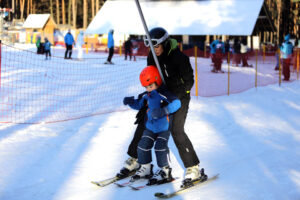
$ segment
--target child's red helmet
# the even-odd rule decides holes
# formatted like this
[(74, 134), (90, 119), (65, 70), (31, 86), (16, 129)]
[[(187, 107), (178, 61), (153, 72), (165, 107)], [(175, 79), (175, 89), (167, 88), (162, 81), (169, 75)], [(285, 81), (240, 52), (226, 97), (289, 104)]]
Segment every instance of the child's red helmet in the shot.
[(162, 80), (159, 73), (158, 69), (154, 66), (146, 66), (148, 67), (144, 68), (140, 74), (140, 81), (142, 85), (143, 86), (145, 87), (155, 82), (159, 87), (162, 83)]

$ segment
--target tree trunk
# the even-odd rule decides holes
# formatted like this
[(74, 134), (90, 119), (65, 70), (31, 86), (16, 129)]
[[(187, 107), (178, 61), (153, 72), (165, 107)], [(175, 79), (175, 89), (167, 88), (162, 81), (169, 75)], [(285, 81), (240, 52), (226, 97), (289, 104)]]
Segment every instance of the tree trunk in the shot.
[(65, 2), (66, 1), (62, 0), (62, 24), (66, 24), (65, 13)]
[(95, 14), (95, 4), (94, 0), (91, 0), (92, 16), (92, 20), (94, 18)]
[(26, 0), (20, 0), (21, 14), (20, 19), (23, 20), (24, 11), (25, 1)]
[(68, 25), (69, 25), (73, 24), (71, 22), (71, 12), (72, 0), (69, 0), (68, 3)]
[(99, 0), (96, 0), (96, 12), (100, 11), (99, 10)]
[(73, 21), (73, 28), (77, 29), (76, 28), (77, 20), (76, 22), (77, 14), (77, 4), (76, 0), (72, 0), (72, 7)]
[(28, 18), (30, 11), (29, 9), (30, 7), (30, 2), (31, 1), (27, 0), (27, 13), (26, 11), (27, 15)]
[(50, 0), (50, 13), (53, 18), (54, 18), (53, 13), (53, 0)]
[(34, 1), (30, 0), (30, 13), (34, 14), (33, 13), (33, 2)]
[(60, 24), (60, 18), (59, 5), (59, 0), (56, 0), (56, 14), (57, 20), (57, 24)]
[(36, 6), (37, 8), (36, 4), (33, 4), (33, 6), (32, 10), (33, 8), (32, 13), (35, 14), (36, 14)]
[(87, 15), (88, 17), (87, 10), (87, 5), (88, 7), (87, 3), (88, 5), (87, 0), (84, 0), (83, 3), (83, 28), (86, 29), (87, 25)]

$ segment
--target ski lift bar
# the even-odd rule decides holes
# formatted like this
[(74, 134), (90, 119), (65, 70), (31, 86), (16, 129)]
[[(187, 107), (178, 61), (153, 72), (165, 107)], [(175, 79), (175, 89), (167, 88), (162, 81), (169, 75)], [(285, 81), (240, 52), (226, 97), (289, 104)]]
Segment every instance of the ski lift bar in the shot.
[(165, 81), (162, 73), (161, 70), (158, 60), (158, 59), (155, 53), (153, 44), (152, 43), (148, 29), (143, 15), (141, 7), (138, 0), (135, 0), (139, 13), (141, 19), (146, 33), (147, 38), (149, 41), (151, 51), (155, 62), (157, 67), (162, 80), (165, 85)]

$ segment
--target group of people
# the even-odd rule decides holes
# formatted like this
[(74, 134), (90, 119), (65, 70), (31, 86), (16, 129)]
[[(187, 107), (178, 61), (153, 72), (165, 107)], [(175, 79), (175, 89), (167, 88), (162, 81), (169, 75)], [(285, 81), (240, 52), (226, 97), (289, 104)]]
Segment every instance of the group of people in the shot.
[[(129, 60), (131, 60), (133, 56), (133, 60), (136, 61), (136, 56), (138, 52), (138, 48), (139, 48), (137, 43), (132, 41), (131, 37), (129, 37), (124, 43), (124, 47), (125, 53), (124, 51), (125, 56), (125, 60), (127, 60), (128, 55), (129, 56)], [(108, 34), (107, 46), (108, 48), (109, 53), (106, 61), (105, 64), (113, 64), (113, 62), (111, 61), (114, 54), (114, 36), (113, 38), (114, 31), (115, 30), (111, 29)]]
[[(188, 184), (201, 178), (199, 167), (200, 162), (198, 158), (191, 142), (184, 129), (185, 122), (189, 108), (190, 98), (190, 91), (194, 83), (194, 77), (192, 68), (188, 57), (179, 50), (176, 39), (170, 38), (166, 30), (162, 28), (158, 27), (150, 30), (150, 38), (161, 69), (161, 77), (153, 56), (152, 52), (150, 51), (147, 58), (147, 67), (143, 69), (140, 75), (140, 79), (141, 85), (147, 90), (143, 93), (138, 95), (138, 98), (130, 97), (125, 97), (123, 101), (124, 105), (129, 105), (131, 108), (139, 110), (136, 116), (136, 122), (137, 126), (132, 140), (128, 148), (127, 154), (130, 156), (125, 162), (123, 167), (117, 175), (118, 178), (126, 177), (135, 172), (131, 179), (132, 180), (143, 178), (148, 178), (149, 185), (173, 181), (171, 165), (168, 158), (169, 154), (168, 141), (170, 135), (171, 135), (186, 169), (183, 184)], [(155, 151), (159, 170), (154, 174), (151, 153), (153, 146)], [(145, 46), (149, 47), (150, 39), (144, 39)]]
[(248, 49), (247, 42), (246, 38), (242, 38), (241, 42), (238, 38), (235, 38), (233, 44), (231, 45), (228, 39), (224, 44), (221, 37), (212, 42), (210, 45), (210, 52), (213, 65), (213, 69), (211, 71), (215, 73), (219, 72), (223, 73), (225, 72), (221, 69), (223, 60), (224, 57), (228, 62), (230, 62), (228, 58), (228, 53), (231, 52), (233, 56), (233, 66), (238, 67), (242, 63), (241, 67), (252, 67), (252, 65), (248, 64)]
[(78, 52), (77, 56), (78, 60), (82, 60), (83, 50), (82, 45), (85, 44), (84, 39), (84, 32), (81, 30), (77, 36), (76, 43), (73, 36), (70, 30), (69, 29), (66, 35), (65, 34), (64, 40), (66, 48), (65, 54), (64, 58), (67, 59), (72, 59), (72, 53), (73, 45), (77, 48)]
[(46, 38), (44, 39), (44, 43), (41, 42), (41, 38), (39, 35), (37, 38), (36, 44), (37, 50), (37, 54), (45, 54), (46, 58), (45, 59), (47, 60), (49, 56), (49, 60), (51, 57), (51, 48), (52, 44), (49, 42), (48, 38)]
[[(72, 59), (72, 52), (73, 46), (77, 46), (76, 47), (78, 51), (78, 55), (77, 53), (78, 60), (82, 60), (83, 51), (82, 46), (85, 42), (84, 41), (84, 32), (82, 31), (79, 32), (76, 42), (71, 32), (71, 30), (68, 30), (68, 31), (64, 38), (66, 49), (64, 57), (66, 59)], [(133, 60), (136, 61), (136, 57), (138, 50), (138, 45), (136, 42), (132, 42), (130, 36), (124, 44), (125, 52), (125, 60), (127, 60), (127, 56), (129, 56), (129, 60), (131, 60), (133, 55)], [(46, 56), (46, 60), (51, 57), (51, 47), (52, 45), (47, 38), (43, 39), (46, 41), (43, 43), (41, 43), (41, 37), (38, 37), (36, 44), (37, 48), (37, 53), (40, 54), (44, 54), (44, 52)], [(113, 62), (111, 61), (114, 54), (114, 40), (113, 36), (115, 30), (111, 29), (108, 34), (108, 38), (107, 45), (109, 53), (106, 61), (105, 64), (113, 64)]]
[[(70, 30), (69, 29), (66, 35), (65, 34), (64, 40), (66, 48), (64, 59), (70, 59), (72, 58), (72, 54), (73, 44), (78, 50), (78, 58), (79, 60), (83, 58), (82, 57), (83, 51), (82, 46), (84, 43), (84, 32), (82, 31), (79, 32), (76, 43), (75, 42), (73, 35), (72, 35)], [(37, 52), (39, 54), (45, 54), (46, 58), (45, 57), (46, 60), (51, 58), (51, 47), (52, 45), (48, 39), (48, 38), (45, 37), (44, 39), (44, 43), (41, 42), (41, 37), (38, 37), (36, 42)]]

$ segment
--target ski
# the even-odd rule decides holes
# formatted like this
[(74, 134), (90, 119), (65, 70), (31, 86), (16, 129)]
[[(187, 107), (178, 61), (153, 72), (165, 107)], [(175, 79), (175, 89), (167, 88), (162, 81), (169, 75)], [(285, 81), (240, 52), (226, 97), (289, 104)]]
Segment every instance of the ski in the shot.
[(210, 182), (218, 178), (219, 174), (217, 174), (209, 178), (203, 179), (201, 176), (199, 179), (195, 180), (190, 184), (185, 186), (183, 185), (178, 189), (173, 192), (169, 193), (155, 193), (154, 195), (155, 197), (165, 199), (170, 198), (177, 195), (187, 191), (188, 189), (193, 188), (197, 186), (204, 185), (202, 184)]
[(121, 183), (117, 182), (115, 182), (113, 183), (119, 187), (125, 187), (130, 186), (134, 184), (139, 182), (147, 180), (146, 181), (149, 179), (142, 178), (141, 179), (133, 180), (131, 179), (127, 181), (119, 182)]
[(180, 178), (178, 177), (176, 177), (171, 180), (172, 181), (159, 183), (158, 184), (148, 185), (148, 183), (143, 185), (133, 186), (135, 185), (129, 185), (130, 188), (137, 191), (138, 190), (139, 190), (143, 189), (147, 187), (156, 186), (164, 184), (171, 183)]
[(113, 178), (104, 179), (106, 180), (96, 181), (92, 181), (90, 182), (100, 187), (104, 187), (117, 181), (120, 180), (118, 177), (111, 177)]
[(114, 177), (106, 179), (99, 181), (91, 181), (91, 183), (96, 185), (100, 187), (104, 187), (111, 184), (123, 179), (124, 179), (133, 175), (134, 173), (135, 175), (135, 171), (132, 172), (127, 175), (128, 176), (120, 177), (114, 176)]

